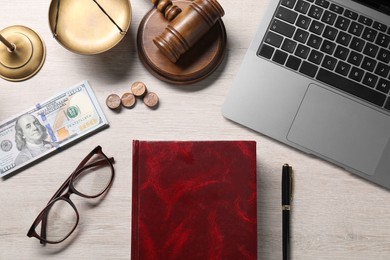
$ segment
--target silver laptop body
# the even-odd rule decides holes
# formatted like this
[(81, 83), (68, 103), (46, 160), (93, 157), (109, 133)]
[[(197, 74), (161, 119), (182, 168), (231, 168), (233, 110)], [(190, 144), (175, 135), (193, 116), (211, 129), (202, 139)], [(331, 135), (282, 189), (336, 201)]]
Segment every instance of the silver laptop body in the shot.
[[(385, 73), (390, 62), (386, 62), (390, 43), (385, 47), (387, 38), (382, 35), (390, 36), (390, 15), (351, 0), (335, 1), (298, 0), (294, 1), (283, 0), (270, 2), (270, 6), (246, 54), (239, 71), (222, 107), (222, 113), (227, 118), (307, 153), (316, 155), (366, 179), (389, 189), (390, 185), (390, 97), (387, 83), (390, 79), (390, 72)], [(329, 37), (324, 39), (330, 46), (309, 47), (307, 57), (289, 58), (297, 53), (298, 45), (307, 45), (301, 37), (308, 39), (312, 35), (323, 36), (316, 32), (318, 24), (322, 24)], [(333, 57), (332, 51), (342, 55), (343, 46), (337, 47), (345, 39), (332, 34), (339, 34), (344, 30), (351, 40), (365, 39), (361, 51), (350, 49), (350, 46), (344, 46), (349, 49), (349, 56), (338, 58)], [(337, 19), (334, 15), (346, 15), (346, 19), (338, 18), (338, 30), (331, 30), (328, 26), (329, 18)], [(374, 55), (369, 47), (377, 41), (382, 44)], [(301, 35), (297, 35), (297, 29), (293, 32), (288, 24), (296, 26), (299, 18)], [(372, 59), (377, 63), (369, 72), (364, 71), (358, 66), (371, 66)], [(296, 18), (287, 11), (288, 4), (293, 11), (299, 10)], [(343, 65), (349, 60), (353, 62), (347, 73)], [(343, 28), (345, 20), (355, 28)], [(343, 86), (333, 87), (334, 81), (341, 82)], [(379, 4), (387, 2), (386, 0), (370, 0)], [(323, 51), (321, 60), (314, 54)], [(260, 55), (263, 45), (267, 45), (262, 54), (267, 58)], [(359, 37), (355, 29), (363, 30)], [(329, 77), (334, 74), (338, 74), (335, 80)], [(371, 96), (362, 98), (362, 92)], [(319, 21), (311, 28), (312, 21)], [(355, 25), (363, 21), (363, 27)], [(301, 9), (308, 7), (306, 13)], [(287, 37), (291, 40), (284, 43)], [(333, 49), (327, 53), (328, 47)], [(379, 40), (379, 35), (385, 42)], [(345, 10), (352, 11), (345, 14)], [(295, 44), (295, 49), (290, 47)]]

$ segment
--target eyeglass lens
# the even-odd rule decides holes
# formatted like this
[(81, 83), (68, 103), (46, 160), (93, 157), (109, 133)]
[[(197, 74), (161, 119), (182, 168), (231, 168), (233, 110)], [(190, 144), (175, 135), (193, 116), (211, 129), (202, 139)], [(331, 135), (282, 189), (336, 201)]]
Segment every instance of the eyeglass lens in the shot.
[(75, 190), (85, 196), (90, 197), (94, 197), (99, 195), (105, 191), (108, 187), (113, 177), (112, 173), (111, 166), (107, 160), (102, 154), (98, 153), (93, 156), (86, 164), (94, 165), (93, 167), (89, 167), (83, 170), (74, 178), (72, 183)]
[[(76, 226), (78, 222), (78, 216), (76, 211), (73, 207), (67, 200), (60, 199), (53, 203), (50, 207), (47, 207), (45, 212), (46, 214), (46, 240), (53, 243), (57, 243), (60, 242), (70, 235)], [(36, 228), (36, 232), (37, 231), (41, 230), (42, 220)]]

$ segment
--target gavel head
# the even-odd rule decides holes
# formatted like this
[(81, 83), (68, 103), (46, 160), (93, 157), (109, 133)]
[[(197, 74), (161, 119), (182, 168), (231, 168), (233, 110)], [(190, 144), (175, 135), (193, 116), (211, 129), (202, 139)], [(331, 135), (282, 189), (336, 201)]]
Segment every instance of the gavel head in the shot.
[(180, 56), (186, 52), (198, 42), (213, 26), (224, 14), (224, 11), (220, 4), (215, 0), (195, 0), (175, 17), (167, 26), (161, 34), (153, 39), (153, 41), (158, 48), (162, 51), (167, 58), (174, 63), (176, 63)]

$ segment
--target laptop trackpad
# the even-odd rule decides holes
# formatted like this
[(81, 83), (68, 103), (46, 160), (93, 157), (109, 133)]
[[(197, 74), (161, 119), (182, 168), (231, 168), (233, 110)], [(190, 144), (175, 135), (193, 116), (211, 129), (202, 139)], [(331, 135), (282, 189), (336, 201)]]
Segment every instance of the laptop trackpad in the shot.
[(361, 172), (373, 175), (390, 136), (390, 123), (389, 116), (369, 108), (359, 103), (349, 99), (323, 88), (312, 84), (310, 85), (294, 121), (288, 134), (287, 139), (314, 152)]

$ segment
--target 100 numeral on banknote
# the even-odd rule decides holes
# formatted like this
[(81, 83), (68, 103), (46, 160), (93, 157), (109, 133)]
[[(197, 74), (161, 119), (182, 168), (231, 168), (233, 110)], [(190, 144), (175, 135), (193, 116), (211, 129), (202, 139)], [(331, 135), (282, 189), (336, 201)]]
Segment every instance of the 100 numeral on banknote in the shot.
[(0, 176), (4, 176), (15, 171), (69, 143), (73, 142), (86, 135), (95, 132), (108, 125), (108, 123), (99, 105), (88, 82), (85, 81), (57, 95), (14, 117), (0, 123)]

